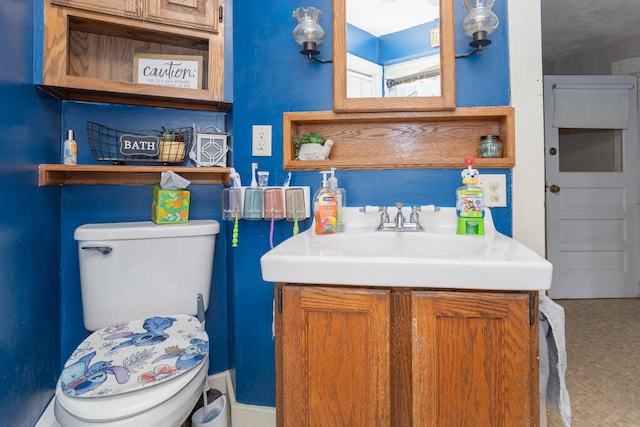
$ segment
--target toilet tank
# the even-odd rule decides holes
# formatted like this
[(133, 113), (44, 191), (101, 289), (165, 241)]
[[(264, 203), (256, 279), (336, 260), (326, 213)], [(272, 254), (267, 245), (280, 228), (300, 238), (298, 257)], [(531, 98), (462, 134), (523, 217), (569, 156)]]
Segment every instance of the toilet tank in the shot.
[(197, 295), (202, 293), (205, 309), (208, 308), (211, 285), (216, 235), (219, 231), (219, 223), (214, 220), (193, 220), (185, 224), (158, 225), (152, 222), (138, 222), (91, 224), (82, 225), (75, 230), (74, 239), (78, 241), (79, 264), (84, 325), (89, 330), (93, 331), (113, 323), (155, 316), (197, 313)]

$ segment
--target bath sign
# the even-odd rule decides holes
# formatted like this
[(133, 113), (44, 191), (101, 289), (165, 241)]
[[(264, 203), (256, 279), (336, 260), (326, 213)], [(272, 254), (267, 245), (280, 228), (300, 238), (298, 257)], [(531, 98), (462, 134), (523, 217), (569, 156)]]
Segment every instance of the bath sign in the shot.
[(119, 147), (120, 153), (126, 156), (134, 155), (138, 155), (156, 157), (159, 153), (159, 148), (160, 138), (156, 136), (146, 136), (131, 134), (124, 134), (119, 137), (120, 142)]
[(177, 55), (141, 54), (134, 55), (134, 82), (138, 83), (179, 88), (202, 89), (202, 80), (203, 56)]

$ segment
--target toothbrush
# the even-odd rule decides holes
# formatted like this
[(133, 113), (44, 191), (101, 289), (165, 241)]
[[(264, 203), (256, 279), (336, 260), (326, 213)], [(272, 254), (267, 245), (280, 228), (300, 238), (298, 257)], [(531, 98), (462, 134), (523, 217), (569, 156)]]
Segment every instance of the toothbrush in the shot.
[(274, 246), (273, 243), (274, 226), (275, 216), (275, 206), (272, 206), (271, 215), (270, 235), (270, 247), (272, 250)]
[(256, 180), (256, 174), (258, 167), (258, 163), (252, 163), (252, 172), (251, 187), (258, 187), (258, 184)]
[(293, 234), (294, 236), (298, 234), (299, 230), (298, 221), (298, 214), (297, 207), (294, 207), (294, 217)]
[(232, 234), (232, 247), (237, 247), (238, 245), (238, 236), (239, 220), (238, 222), (239, 216), (239, 208), (236, 204), (235, 215), (235, 219)]

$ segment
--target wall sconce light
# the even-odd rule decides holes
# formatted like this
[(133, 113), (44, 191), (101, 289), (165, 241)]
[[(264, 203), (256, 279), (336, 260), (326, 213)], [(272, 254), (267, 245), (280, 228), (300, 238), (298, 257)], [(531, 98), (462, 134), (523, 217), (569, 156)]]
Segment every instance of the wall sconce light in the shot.
[(333, 61), (330, 59), (320, 59), (315, 56), (321, 52), (316, 48), (324, 41), (325, 33), (319, 23), (319, 19), (322, 14), (321, 10), (314, 7), (304, 8), (300, 7), (293, 11), (292, 16), (298, 19), (298, 23), (293, 32), (293, 39), (304, 48), (299, 52), (306, 56), (310, 61), (313, 60), (324, 63)]
[(483, 50), (484, 47), (489, 45), (492, 41), (486, 37), (490, 34), (498, 27), (499, 21), (496, 15), (491, 10), (495, 0), (465, 0), (464, 3), (468, 11), (468, 14), (463, 21), (462, 27), (465, 33), (474, 39), (468, 45), (475, 49), (469, 53), (456, 55), (456, 57), (465, 57), (473, 55), (478, 52)]

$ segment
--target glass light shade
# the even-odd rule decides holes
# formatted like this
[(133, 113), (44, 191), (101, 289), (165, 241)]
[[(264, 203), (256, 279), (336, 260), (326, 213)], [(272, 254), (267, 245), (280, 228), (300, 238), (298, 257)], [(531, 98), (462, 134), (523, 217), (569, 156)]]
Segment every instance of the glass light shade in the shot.
[(294, 40), (299, 44), (304, 46), (307, 43), (314, 43), (319, 46), (324, 40), (326, 34), (318, 22), (320, 17), (322, 14), (321, 10), (314, 7), (303, 8), (302, 6), (293, 11), (293, 17), (297, 18), (298, 24), (293, 31)]
[(484, 32), (484, 36), (490, 34), (498, 27), (499, 21), (497, 17), (491, 10), (495, 0), (465, 0), (464, 4), (470, 14), (464, 19), (462, 26), (466, 34), (473, 37), (477, 32)]

